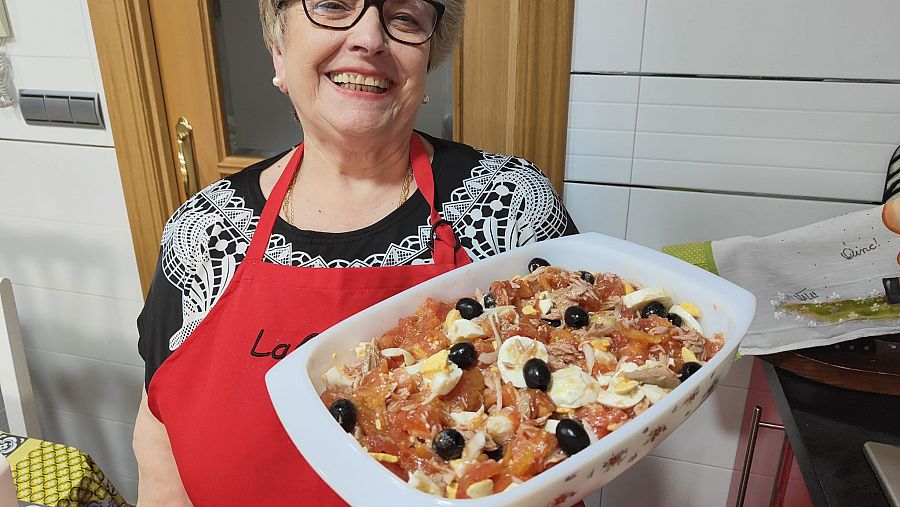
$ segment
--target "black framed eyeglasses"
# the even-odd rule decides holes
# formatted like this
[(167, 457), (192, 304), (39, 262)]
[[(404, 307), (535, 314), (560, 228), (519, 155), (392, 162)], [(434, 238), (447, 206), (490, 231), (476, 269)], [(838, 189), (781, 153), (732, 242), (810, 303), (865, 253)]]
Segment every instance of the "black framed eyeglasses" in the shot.
[[(392, 40), (409, 45), (420, 45), (430, 40), (439, 25), (445, 9), (443, 4), (435, 0), (301, 0), (307, 17), (314, 25), (331, 30), (348, 30), (357, 24), (369, 7), (374, 5), (378, 9), (380, 21), (385, 32)], [(279, 0), (276, 5), (280, 10), (289, 0)]]

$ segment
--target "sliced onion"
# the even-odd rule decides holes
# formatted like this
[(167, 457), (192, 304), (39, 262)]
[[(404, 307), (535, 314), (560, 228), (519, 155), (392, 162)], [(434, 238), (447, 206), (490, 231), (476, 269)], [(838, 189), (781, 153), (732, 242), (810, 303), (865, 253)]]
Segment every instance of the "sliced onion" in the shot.
[(584, 354), (585, 358), (586, 366), (586, 373), (589, 375), (593, 375), (592, 373), (595, 360), (594, 352), (593, 347), (588, 343), (586, 342), (582, 344), (582, 350)]
[(492, 364), (496, 363), (498, 358), (499, 352), (499, 348), (492, 352), (486, 352), (479, 354), (478, 358), (481, 363), (486, 364)]
[(468, 439), (462, 453), (462, 457), (463, 461), (473, 461), (479, 456), (486, 443), (485, 430), (478, 430), (472, 437)]
[(414, 356), (409, 352), (404, 349), (400, 348), (386, 348), (381, 351), (382, 356), (387, 358), (398, 357), (402, 356), (404, 359), (405, 365), (408, 366), (415, 364), (417, 362)]

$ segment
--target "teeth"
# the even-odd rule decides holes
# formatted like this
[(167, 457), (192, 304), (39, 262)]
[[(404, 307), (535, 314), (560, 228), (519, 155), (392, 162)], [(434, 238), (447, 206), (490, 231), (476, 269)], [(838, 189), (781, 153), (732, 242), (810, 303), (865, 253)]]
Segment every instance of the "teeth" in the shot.
[(358, 91), (362, 90), (367, 91), (378, 91), (359, 88), (355, 88), (351, 85), (372, 87), (384, 90), (390, 87), (391, 83), (390, 81), (376, 78), (372, 76), (365, 76), (353, 73), (332, 73), (329, 77), (335, 83)]

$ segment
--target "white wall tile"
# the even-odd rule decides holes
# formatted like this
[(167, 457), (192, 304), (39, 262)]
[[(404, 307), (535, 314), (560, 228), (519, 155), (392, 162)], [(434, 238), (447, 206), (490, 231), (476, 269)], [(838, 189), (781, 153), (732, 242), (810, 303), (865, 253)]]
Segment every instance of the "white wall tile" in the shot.
[[(15, 90), (30, 89), (76, 92), (97, 92), (101, 90), (94, 67), (97, 61), (87, 58), (67, 58), (11, 55), (12, 78)], [(94, 129), (36, 125), (26, 125), (17, 102), (13, 107), (0, 109), (0, 139), (11, 139), (61, 143), (112, 146), (110, 129)], [(106, 117), (106, 108), (102, 113)]]
[(0, 273), (17, 284), (104, 296), (135, 301), (143, 301), (131, 236), (129, 229), (86, 225), (0, 215)]
[(571, 76), (566, 176), (568, 180), (614, 183), (629, 183), (631, 179), (631, 163), (634, 145), (634, 130), (637, 117), (637, 103), (640, 78), (621, 76), (594, 76), (577, 75)]
[(728, 494), (731, 470), (657, 457), (651, 455), (645, 457), (603, 489), (602, 507), (716, 507), (725, 505)]
[(900, 17), (900, 4), (892, 0), (861, 0), (853, 2), (823, 2), (816, 0), (796, 0), (788, 3), (777, 0), (759, 0), (752, 2), (737, 0), (706, 1), (702, 0), (647, 0), (641, 71), (645, 72), (766, 76), (802, 76), (815, 77), (900, 79), (900, 34), (894, 25)]
[(573, 44), (572, 71), (626, 71), (635, 72), (640, 70), (641, 50), (646, 0), (576, 0)]
[(726, 468), (733, 467), (739, 439), (747, 390), (719, 385), (710, 396), (677, 430), (650, 452), (655, 456)]
[(7, 45), (10, 55), (70, 57), (90, 58), (92, 41), (88, 37), (85, 27), (82, 22), (84, 13), (84, 1), (34, 0), (6, 0), (13, 38)]
[(743, 235), (763, 236), (806, 225), (852, 211), (870, 208), (872, 205), (767, 197), (726, 195), (722, 194), (634, 188), (631, 192), (626, 239), (657, 249), (670, 244), (708, 240), (714, 240)]
[(632, 183), (643, 185), (869, 201), (880, 201), (887, 166), (900, 138), (895, 135), (900, 129), (900, 85), (670, 78), (642, 78), (635, 139)]
[(54, 409), (39, 405), (38, 409), (45, 440), (70, 445), (90, 455), (110, 479), (115, 487), (132, 503), (136, 500), (136, 487), (137, 467), (132, 448), (133, 424), (128, 424), (96, 418)]
[(51, 220), (61, 220), (86, 224), (128, 228), (127, 213), (114, 149), (88, 146), (77, 146), (0, 140), (0, 153), (6, 170), (0, 171), (0, 215), (10, 215)]
[(137, 352), (137, 339), (136, 318), (143, 306), (140, 302), (17, 285), (14, 289), (25, 345), (33, 348), (141, 367), (145, 365)]
[(39, 404), (58, 410), (130, 424), (134, 423), (142, 391), (144, 373), (143, 368), (39, 350), (26, 347), (26, 354), (36, 399)]
[(629, 193), (629, 189), (625, 188), (590, 184), (570, 183), (566, 182), (564, 186), (565, 205), (576, 224), (581, 232), (598, 232), (620, 238), (625, 238)]

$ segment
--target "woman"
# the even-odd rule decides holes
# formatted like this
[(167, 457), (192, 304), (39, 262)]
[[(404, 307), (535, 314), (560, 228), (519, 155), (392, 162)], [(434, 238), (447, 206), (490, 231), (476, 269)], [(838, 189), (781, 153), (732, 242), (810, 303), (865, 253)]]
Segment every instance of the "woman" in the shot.
[(343, 503), (307, 465), (279, 424), (265, 389), (263, 375), (277, 360), (341, 319), (413, 285), (461, 265), (530, 242), (577, 232), (548, 180), (527, 160), (483, 153), (469, 147), (413, 132), (415, 117), (425, 95), (426, 73), (451, 53), (460, 31), (465, 0), (259, 0), (263, 30), (272, 53), (275, 75), (272, 83), (289, 96), (304, 130), (304, 145), (211, 185), (185, 203), (168, 222), (164, 232), (159, 266), (139, 321), (140, 351), (146, 362), (146, 387), (135, 427), (134, 445), (140, 472), (141, 505), (330, 505)]

